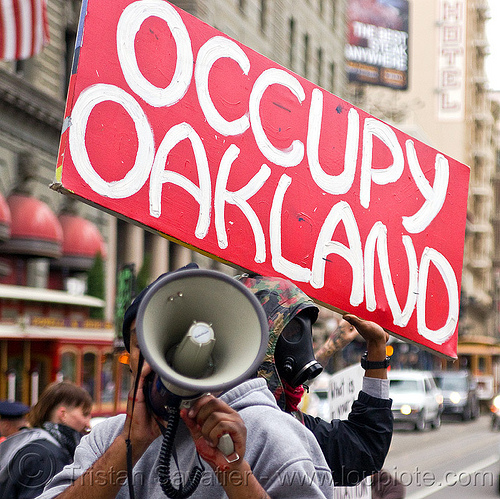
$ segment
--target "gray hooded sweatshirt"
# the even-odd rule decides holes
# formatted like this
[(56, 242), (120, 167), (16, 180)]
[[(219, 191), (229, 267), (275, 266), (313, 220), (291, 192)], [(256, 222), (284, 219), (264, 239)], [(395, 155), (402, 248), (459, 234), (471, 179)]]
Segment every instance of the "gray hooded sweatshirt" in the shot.
[[(331, 474), (322, 452), (313, 434), (290, 415), (281, 411), (263, 379), (250, 379), (225, 393), (220, 397), (241, 415), (247, 429), (247, 441), (245, 458), (249, 463), (255, 476), (262, 486), (273, 499), (313, 498), (333, 498), (333, 482)], [(96, 426), (91, 433), (83, 438), (75, 453), (74, 462), (62, 470), (47, 487), (39, 499), (48, 499), (57, 496), (97, 460), (106, 450), (122, 430), (126, 415), (117, 415)], [(158, 480), (159, 457), (162, 437), (158, 437), (139, 460), (133, 470), (134, 488), (137, 499), (143, 498), (152, 499), (165, 497)], [(191, 436), (181, 419), (176, 436), (175, 444), (178, 466), (171, 462), (172, 480), (176, 486), (177, 470), (184, 480), (198, 460)], [(204, 499), (226, 498), (223, 488), (207, 463), (199, 486), (191, 497)], [(106, 476), (93, 476), (95, 487), (109, 478), (125, 482), (125, 475), (110, 471)], [(128, 485), (124, 484), (116, 497), (129, 498)]]

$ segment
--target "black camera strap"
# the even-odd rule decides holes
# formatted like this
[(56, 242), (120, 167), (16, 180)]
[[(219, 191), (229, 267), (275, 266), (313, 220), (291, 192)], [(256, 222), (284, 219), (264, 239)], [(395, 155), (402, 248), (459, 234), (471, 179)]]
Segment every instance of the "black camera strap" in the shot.
[(126, 452), (127, 472), (127, 477), (129, 493), (130, 499), (135, 499), (135, 494), (133, 486), (133, 471), (132, 448), (132, 444), (130, 438), (130, 434), (132, 425), (132, 421), (134, 412), (135, 403), (138, 390), (138, 386), (144, 362), (144, 358), (141, 352), (139, 355), (137, 372), (134, 384), (133, 397), (130, 416), (131, 422), (129, 427), (128, 434), (126, 441), (127, 453)]

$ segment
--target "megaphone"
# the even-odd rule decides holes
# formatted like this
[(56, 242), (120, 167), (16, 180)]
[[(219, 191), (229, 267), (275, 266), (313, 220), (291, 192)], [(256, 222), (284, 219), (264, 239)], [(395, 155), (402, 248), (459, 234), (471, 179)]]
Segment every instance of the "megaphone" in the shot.
[(150, 404), (154, 412), (165, 419), (170, 405), (175, 405), (178, 401), (197, 397), (204, 393), (216, 393), (230, 389), (254, 374), (261, 363), (267, 348), (269, 332), (265, 312), (256, 297), (239, 281), (218, 271), (199, 269), (189, 269), (166, 274), (152, 284), (144, 296), (139, 307), (136, 322), (137, 339), (142, 354), (159, 378), (157, 385), (150, 392)]
[[(191, 269), (165, 274), (149, 287), (140, 303), (136, 319), (136, 334), (141, 353), (154, 372), (153, 378), (145, 384), (144, 391), (147, 403), (153, 412), (167, 422), (160, 454), (159, 481), (163, 491), (169, 498), (188, 498), (201, 481), (202, 469), (197, 466), (193, 468), (186, 483), (176, 488), (170, 478), (170, 459), (173, 453), (173, 443), (179, 419), (179, 409), (182, 404), (196, 398), (205, 393), (219, 393), (234, 387), (257, 372), (266, 352), (269, 334), (266, 315), (259, 301), (243, 284), (223, 273), (211, 270)], [(219, 439), (218, 447), (230, 463), (238, 459), (231, 436), (226, 434)]]

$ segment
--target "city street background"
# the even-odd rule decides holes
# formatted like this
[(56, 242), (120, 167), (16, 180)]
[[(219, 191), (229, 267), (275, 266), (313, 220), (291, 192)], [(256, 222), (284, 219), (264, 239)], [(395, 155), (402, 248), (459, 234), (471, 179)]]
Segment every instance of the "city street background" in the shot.
[(485, 498), (498, 497), (498, 479), (500, 471), (500, 432), (495, 432), (490, 429), (490, 415), (483, 415), (477, 420), (465, 423), (453, 418), (443, 418), (443, 425), (437, 430), (428, 429), (422, 433), (400, 426), (394, 432), (392, 445), (385, 463), (385, 468), (407, 486), (407, 499), (422, 499), (426, 498), (437, 499)]

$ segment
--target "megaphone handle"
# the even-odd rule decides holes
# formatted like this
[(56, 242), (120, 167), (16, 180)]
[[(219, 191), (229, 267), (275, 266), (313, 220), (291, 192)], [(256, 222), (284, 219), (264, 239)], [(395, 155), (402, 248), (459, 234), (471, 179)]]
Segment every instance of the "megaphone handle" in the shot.
[[(239, 454), (235, 453), (234, 444), (230, 435), (228, 434), (223, 434), (219, 440), (217, 447), (224, 455), (227, 462), (231, 463), (235, 462), (239, 460)], [(229, 458), (232, 454), (236, 454), (234, 458), (230, 459)]]
[[(224, 455), (227, 462), (230, 464), (239, 460), (239, 455), (235, 451), (233, 440), (229, 434), (223, 434), (219, 440), (217, 447)], [(193, 403), (193, 399), (184, 399), (181, 403), (181, 408), (189, 409)], [(234, 458), (230, 459), (229, 458), (232, 454), (236, 454)]]

